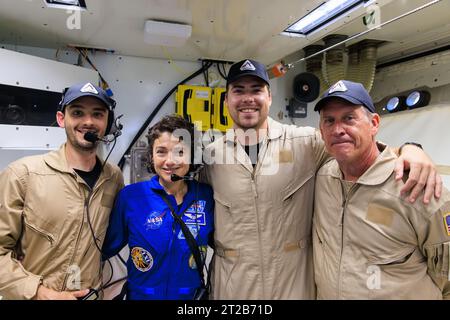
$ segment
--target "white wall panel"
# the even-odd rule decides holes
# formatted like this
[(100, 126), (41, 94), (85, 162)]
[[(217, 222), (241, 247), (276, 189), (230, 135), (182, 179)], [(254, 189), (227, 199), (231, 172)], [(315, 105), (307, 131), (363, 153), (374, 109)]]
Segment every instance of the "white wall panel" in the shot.
[(87, 81), (98, 82), (98, 75), (96, 71), (89, 69), (38, 57), (14, 51), (4, 49), (0, 49), (0, 83), (6, 85), (17, 86), (48, 91), (61, 92), (66, 87), (72, 84)]
[[(446, 173), (450, 168), (450, 135), (448, 131), (450, 120), (450, 104), (442, 105), (428, 106), (420, 109), (404, 111), (383, 116), (381, 122), (380, 130), (377, 139), (394, 146), (399, 146), (406, 142), (412, 141), (422, 144), (426, 152), (433, 160), (438, 165), (444, 167)], [(450, 190), (450, 175), (446, 174), (442, 175), (445, 186)]]

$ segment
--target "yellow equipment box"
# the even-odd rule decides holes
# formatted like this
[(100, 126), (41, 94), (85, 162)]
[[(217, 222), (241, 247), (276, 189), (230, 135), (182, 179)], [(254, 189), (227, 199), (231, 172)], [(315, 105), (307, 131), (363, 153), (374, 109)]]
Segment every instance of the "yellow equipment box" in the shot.
[(184, 117), (183, 118), (196, 125), (197, 129), (202, 131), (206, 131), (211, 128), (211, 103), (212, 89), (208, 87), (185, 85), (179, 85), (176, 95), (176, 113)]
[(213, 107), (211, 116), (213, 127), (214, 128), (223, 132), (226, 132), (226, 130), (232, 128), (233, 124), (233, 121), (229, 114), (228, 108), (225, 102), (225, 95), (226, 91), (225, 88), (215, 88), (212, 99), (213, 99)]

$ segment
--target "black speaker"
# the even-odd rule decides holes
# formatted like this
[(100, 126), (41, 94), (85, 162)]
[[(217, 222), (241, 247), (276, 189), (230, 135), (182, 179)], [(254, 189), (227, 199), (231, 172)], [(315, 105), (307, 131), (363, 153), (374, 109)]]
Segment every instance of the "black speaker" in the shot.
[(61, 97), (60, 93), (22, 87), (5, 85), (0, 84), (0, 124), (36, 126), (58, 126), (55, 120), (56, 108)]
[(295, 98), (299, 101), (304, 102), (311, 102), (318, 98), (320, 91), (320, 81), (317, 76), (311, 73), (305, 72), (299, 74), (294, 78), (293, 85), (293, 94)]

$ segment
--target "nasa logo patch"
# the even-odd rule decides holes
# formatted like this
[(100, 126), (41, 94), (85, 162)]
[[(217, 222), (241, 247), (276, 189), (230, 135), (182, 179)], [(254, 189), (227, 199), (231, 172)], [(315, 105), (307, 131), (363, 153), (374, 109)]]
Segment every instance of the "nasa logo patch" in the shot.
[(164, 215), (167, 213), (165, 212), (159, 212), (153, 211), (148, 215), (146, 219), (145, 224), (147, 230), (152, 229), (150, 230), (155, 230), (160, 228), (162, 224)]

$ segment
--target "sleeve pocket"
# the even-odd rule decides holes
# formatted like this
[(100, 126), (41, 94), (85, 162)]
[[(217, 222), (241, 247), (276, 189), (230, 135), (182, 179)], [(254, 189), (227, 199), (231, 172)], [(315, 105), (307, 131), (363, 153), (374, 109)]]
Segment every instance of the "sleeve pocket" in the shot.
[(444, 243), (424, 248), (428, 258), (428, 263), (427, 265), (429, 270), (436, 274), (446, 277), (450, 280), (450, 266), (449, 268), (450, 260), (450, 242)]

